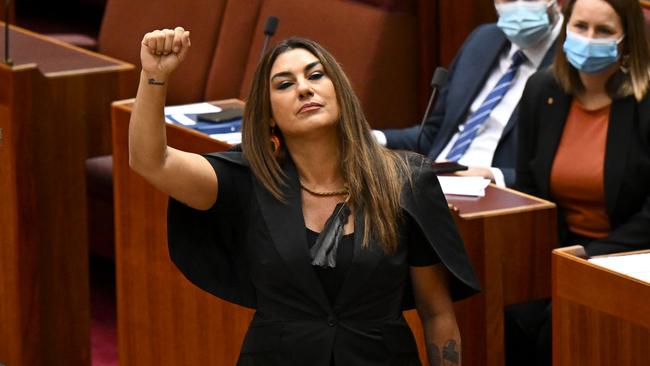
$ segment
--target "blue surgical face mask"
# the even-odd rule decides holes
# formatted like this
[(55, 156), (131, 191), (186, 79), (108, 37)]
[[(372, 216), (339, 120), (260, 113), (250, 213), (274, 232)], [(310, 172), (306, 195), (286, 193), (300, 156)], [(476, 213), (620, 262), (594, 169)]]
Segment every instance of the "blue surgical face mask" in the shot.
[(495, 4), (499, 19), (497, 25), (506, 35), (509, 40), (521, 48), (529, 48), (534, 46), (551, 33), (551, 26), (548, 14), (548, 8), (555, 5), (555, 0), (550, 2), (544, 1), (519, 1)]
[(568, 61), (577, 69), (586, 73), (597, 73), (606, 69), (618, 60), (618, 46), (624, 37), (624, 35), (618, 39), (609, 38), (603, 39), (594, 39), (585, 37), (567, 30), (566, 35), (566, 39), (563, 45), (563, 49)]

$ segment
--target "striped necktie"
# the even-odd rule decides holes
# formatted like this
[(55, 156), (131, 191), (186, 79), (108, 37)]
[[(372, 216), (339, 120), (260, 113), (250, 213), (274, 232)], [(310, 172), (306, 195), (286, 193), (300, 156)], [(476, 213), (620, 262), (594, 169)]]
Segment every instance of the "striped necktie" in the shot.
[(493, 110), (502, 99), (510, 87), (521, 63), (525, 61), (526, 57), (520, 49), (512, 57), (512, 61), (511, 65), (479, 107), (467, 120), (457, 139), (446, 156), (446, 160), (451, 161), (458, 161), (464, 154)]

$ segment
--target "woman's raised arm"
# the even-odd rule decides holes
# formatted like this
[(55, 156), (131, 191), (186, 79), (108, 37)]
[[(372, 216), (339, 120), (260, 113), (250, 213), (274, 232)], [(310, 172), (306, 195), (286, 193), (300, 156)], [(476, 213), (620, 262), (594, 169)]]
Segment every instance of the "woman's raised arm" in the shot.
[(164, 116), (164, 108), (169, 76), (184, 59), (190, 46), (189, 32), (180, 27), (174, 29), (158, 30), (146, 34), (142, 40), (141, 49), (142, 68), (138, 90), (132, 112), (129, 129), (129, 163), (131, 168), (160, 190), (195, 209), (208, 209), (216, 202), (218, 181), (214, 170), (206, 159), (197, 154), (185, 152), (167, 146)]

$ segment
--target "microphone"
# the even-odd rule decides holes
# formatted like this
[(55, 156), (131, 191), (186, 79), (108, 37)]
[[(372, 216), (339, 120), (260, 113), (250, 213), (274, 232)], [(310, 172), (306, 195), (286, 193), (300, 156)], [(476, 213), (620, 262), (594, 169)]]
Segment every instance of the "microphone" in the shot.
[(266, 20), (264, 28), (264, 41), (260, 57), (260, 63), (264, 56), (268, 47), (269, 40), (276, 32), (279, 20), (276, 16), (269, 16)]
[(9, 10), (10, 0), (5, 0), (4, 9), (4, 13), (5, 17), (4, 21), (5, 25), (5, 32), (4, 36), (5, 40), (5, 52), (4, 63), (10, 66), (14, 65), (9, 55)]
[(434, 72), (431, 83), (432, 88), (432, 92), (429, 99), (427, 107), (422, 119), (417, 139), (416, 150), (419, 153), (426, 155), (421, 150), (421, 137), (423, 132), (423, 128), (429, 115), (431, 107), (435, 104), (440, 89), (445, 86), (447, 82), (448, 72), (445, 68), (441, 67), (437, 67)]

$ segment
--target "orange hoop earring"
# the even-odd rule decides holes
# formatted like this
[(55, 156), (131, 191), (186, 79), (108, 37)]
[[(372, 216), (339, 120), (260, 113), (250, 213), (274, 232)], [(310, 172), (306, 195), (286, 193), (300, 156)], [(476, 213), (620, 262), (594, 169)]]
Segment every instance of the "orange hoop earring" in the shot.
[(271, 147), (273, 154), (273, 156), (277, 158), (279, 156), (281, 148), (281, 142), (279, 138), (275, 133), (275, 127), (274, 125), (271, 129), (270, 139)]

